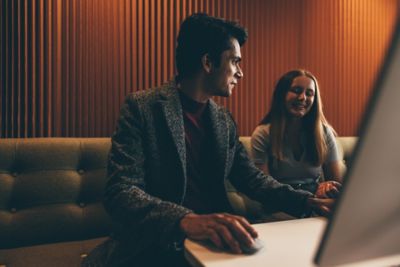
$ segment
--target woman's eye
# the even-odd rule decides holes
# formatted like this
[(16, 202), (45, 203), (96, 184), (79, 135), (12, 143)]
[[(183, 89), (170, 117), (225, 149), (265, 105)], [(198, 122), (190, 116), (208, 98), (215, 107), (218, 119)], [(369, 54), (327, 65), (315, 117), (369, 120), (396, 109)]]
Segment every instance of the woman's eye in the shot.
[(310, 90), (307, 90), (306, 93), (306, 95), (310, 97), (313, 96), (314, 96), (314, 91)]
[(302, 93), (303, 89), (302, 91), (302, 88), (298, 87), (293, 87), (291, 88), (291, 92), (292, 92), (296, 94), (298, 94)]

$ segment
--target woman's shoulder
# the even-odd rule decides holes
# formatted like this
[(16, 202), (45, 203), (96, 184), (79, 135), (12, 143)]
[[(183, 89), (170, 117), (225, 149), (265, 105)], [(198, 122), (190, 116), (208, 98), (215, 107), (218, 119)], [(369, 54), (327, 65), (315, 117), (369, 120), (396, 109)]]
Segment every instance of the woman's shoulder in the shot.
[(252, 136), (256, 136), (260, 135), (265, 136), (269, 136), (270, 132), (270, 125), (269, 123), (267, 124), (261, 124), (257, 126), (253, 132)]
[(329, 147), (335, 147), (337, 146), (337, 142), (336, 140), (337, 134), (333, 127), (332, 126), (328, 124), (325, 124), (323, 125), (324, 129), (324, 134), (326, 143), (328, 146)]
[(328, 138), (334, 138), (337, 134), (333, 127), (331, 125), (327, 124), (323, 124), (323, 127), (324, 133), (327, 139)]
[(254, 147), (257, 144), (262, 145), (260, 144), (266, 145), (270, 143), (270, 124), (260, 124), (262, 125), (258, 125), (254, 131), (251, 137), (251, 141)]
[(269, 124), (261, 124), (256, 127), (251, 137), (251, 144), (254, 151), (260, 153), (265, 153), (270, 145), (270, 136), (269, 132), (270, 126)]

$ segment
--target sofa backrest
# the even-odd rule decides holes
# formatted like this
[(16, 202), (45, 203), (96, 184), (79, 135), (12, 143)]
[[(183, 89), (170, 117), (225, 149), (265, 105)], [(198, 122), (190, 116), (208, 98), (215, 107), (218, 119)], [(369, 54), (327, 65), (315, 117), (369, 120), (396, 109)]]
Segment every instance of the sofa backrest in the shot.
[(39, 244), (86, 239), (108, 235), (110, 228), (110, 221), (103, 208), (101, 201), (106, 179), (106, 164), (110, 143), (110, 138), (33, 138), (31, 139), (0, 139), (0, 249), (34, 245)]
[[(32, 138), (28, 139), (0, 139), (0, 249), (5, 249), (51, 243), (89, 239), (108, 235), (111, 227), (111, 222), (102, 205), (101, 201), (106, 181), (106, 168), (108, 152), (110, 148), (110, 138)], [(343, 147), (345, 157), (346, 159), (351, 153), (357, 138), (339, 137), (338, 141)], [(248, 152), (250, 149), (250, 137), (239, 137)], [(239, 206), (244, 204), (239, 201), (232, 204)]]

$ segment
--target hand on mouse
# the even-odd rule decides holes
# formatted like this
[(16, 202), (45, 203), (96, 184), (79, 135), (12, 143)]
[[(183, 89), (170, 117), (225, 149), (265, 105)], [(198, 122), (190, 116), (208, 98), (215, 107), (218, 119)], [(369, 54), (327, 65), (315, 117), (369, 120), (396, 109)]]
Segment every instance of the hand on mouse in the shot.
[(251, 247), (245, 246), (241, 246), (243, 253), (248, 254), (253, 254), (257, 252), (263, 248), (264, 246), (264, 242), (258, 238), (255, 238), (254, 241), (253, 245), (249, 246)]
[(254, 239), (259, 235), (256, 231), (244, 217), (234, 215), (226, 213), (219, 213), (203, 215), (193, 214), (195, 213), (189, 213), (182, 218), (180, 222), (180, 227), (187, 237), (196, 240), (209, 240), (219, 248), (223, 249), (225, 243), (231, 251), (236, 254), (239, 254), (243, 252), (240, 244), (250, 247), (254, 245)]

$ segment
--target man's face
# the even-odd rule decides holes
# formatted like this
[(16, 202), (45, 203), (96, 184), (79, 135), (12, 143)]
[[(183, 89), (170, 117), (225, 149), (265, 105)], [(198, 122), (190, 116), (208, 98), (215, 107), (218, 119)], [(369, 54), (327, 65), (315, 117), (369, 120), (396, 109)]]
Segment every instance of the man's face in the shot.
[(219, 67), (213, 67), (210, 76), (209, 88), (210, 92), (209, 93), (214, 96), (220, 96), (227, 97), (231, 95), (233, 89), (238, 82), (238, 80), (243, 77), (243, 73), (239, 65), (241, 58), (240, 45), (236, 39), (232, 38), (231, 41), (231, 48), (224, 51), (221, 55), (221, 59)]

